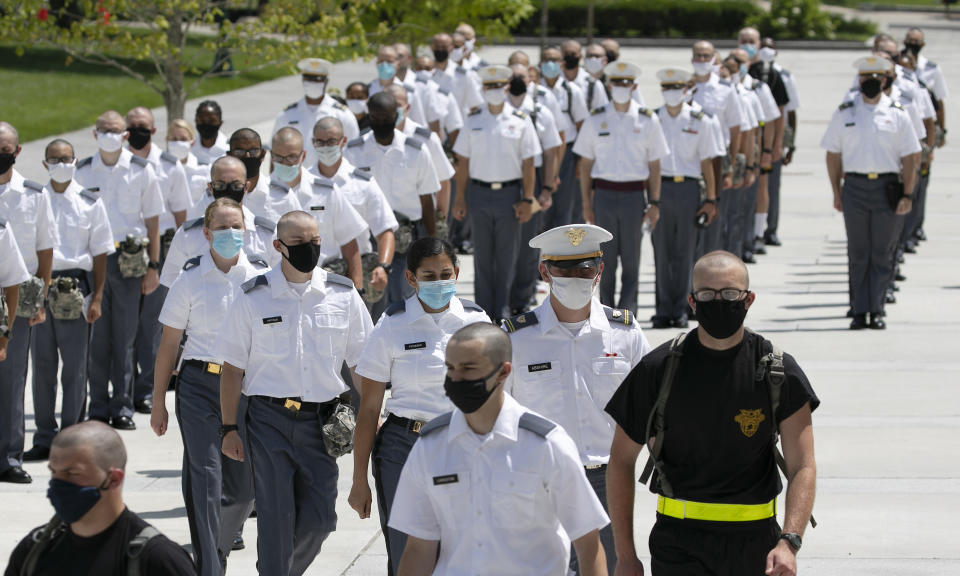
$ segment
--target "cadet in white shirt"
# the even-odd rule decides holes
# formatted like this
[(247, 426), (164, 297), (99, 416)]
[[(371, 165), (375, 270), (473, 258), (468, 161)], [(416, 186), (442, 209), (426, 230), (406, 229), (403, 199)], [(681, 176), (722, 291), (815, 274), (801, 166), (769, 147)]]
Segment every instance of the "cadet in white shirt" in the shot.
[[(884, 294), (892, 274), (893, 256), (898, 235), (897, 220), (910, 211), (919, 160), (920, 145), (908, 115), (901, 105), (882, 93), (883, 78), (893, 64), (887, 59), (872, 56), (859, 59), (855, 64), (860, 76), (860, 93), (853, 101), (843, 104), (835, 111), (820, 146), (827, 151), (827, 168), (833, 191), (833, 203), (836, 210), (843, 212), (848, 242), (848, 256), (853, 319), (850, 329), (884, 329)], [(869, 326), (865, 317), (870, 313)]]
[(765, 37), (762, 41), (762, 46), (758, 53), (758, 57), (762, 60), (772, 62), (772, 68), (778, 72), (786, 89), (789, 100), (783, 109), (786, 119), (784, 124), (783, 147), (783, 153), (781, 157), (773, 161), (768, 181), (769, 206), (766, 229), (763, 233), (764, 244), (772, 246), (780, 246), (781, 242), (777, 234), (779, 222), (780, 202), (780, 189), (782, 174), (782, 167), (791, 163), (796, 149), (797, 121), (797, 111), (800, 105), (798, 83), (795, 76), (775, 61), (777, 55), (776, 44), (773, 38)]
[[(32, 448), (24, 454), (24, 461), (46, 461), (53, 439), (59, 431), (80, 421), (87, 395), (87, 366), (91, 325), (100, 317), (107, 270), (107, 257), (115, 252), (114, 240), (105, 206), (99, 196), (84, 189), (73, 179), (77, 165), (74, 149), (69, 142), (57, 138), (46, 146), (44, 165), (51, 177), (44, 190), (50, 201), (53, 221), (57, 227), (60, 240), (53, 251), (52, 280), (47, 306), (47, 321), (36, 326), (31, 349), (33, 360), (33, 402), (36, 426)], [(59, 426), (55, 415), (58, 367), (61, 361), (60, 381), (63, 396)]]
[(243, 284), (217, 340), (215, 357), (222, 360), (221, 390), (223, 453), (232, 458), (243, 461), (244, 449), (236, 431), (241, 391), (249, 400), (246, 421), (258, 513), (258, 563), (273, 575), (303, 574), (319, 553), (322, 544), (336, 526), (337, 465), (327, 446), (344, 438), (331, 436), (322, 428), (339, 410), (339, 396), (348, 389), (339, 375), (343, 362), (354, 368), (372, 328), (370, 318), (351, 280), (317, 269), (320, 249), (316, 221), (306, 212), (292, 212), (280, 219), (274, 248), (284, 254), (280, 266)]
[[(443, 391), (445, 347), (452, 334), (467, 324), (490, 321), (484, 311), (474, 303), (455, 296), (459, 268), (455, 251), (449, 243), (437, 238), (423, 238), (413, 244), (408, 253), (406, 281), (416, 288), (417, 296), (390, 306), (371, 334), (356, 370), (362, 378), (362, 404), (358, 414), (354, 450), (354, 479), (348, 503), (363, 518), (369, 518), (372, 501), (367, 475), (371, 454), (376, 484), (379, 515), (387, 546), (389, 574), (396, 574), (406, 541), (406, 535), (387, 526), (400, 474), (409, 453), (426, 423), (453, 408)], [(387, 419), (377, 430), (387, 384), (391, 392), (386, 404)]]
[[(433, 73), (433, 78), (442, 89), (448, 90), (457, 102), (462, 116), (466, 116), (469, 111), (482, 105), (483, 101), (479, 88), (479, 83), (475, 73), (460, 65), (463, 49), (459, 48), (459, 58), (455, 58), (455, 51), (453, 38), (447, 33), (438, 33), (432, 38), (431, 47), (435, 62)], [(451, 134), (451, 145), (457, 139)]]
[(359, 169), (369, 171), (383, 190), (399, 223), (396, 239), (396, 251), (389, 276), (387, 304), (402, 301), (411, 295), (409, 284), (404, 283), (405, 254), (411, 242), (421, 237), (435, 234), (435, 207), (433, 197), (441, 189), (429, 150), (420, 139), (408, 137), (397, 129), (398, 109), (396, 100), (391, 93), (379, 92), (368, 99), (368, 116), (372, 130), (360, 138), (348, 142), (343, 154), (348, 161)]
[(235, 534), (253, 508), (252, 474), (248, 462), (236, 462), (222, 455), (219, 431), (221, 422), (220, 385), (221, 362), (215, 351), (216, 339), (242, 283), (266, 271), (262, 259), (252, 263), (243, 252), (244, 220), (241, 205), (228, 198), (220, 198), (207, 207), (202, 232), (208, 243), (208, 253), (189, 259), (170, 289), (160, 315), (163, 333), (154, 371), (154, 402), (150, 426), (159, 437), (168, 431), (168, 414), (165, 402), (168, 383), (175, 367), (180, 341), (186, 336), (176, 390), (176, 415), (184, 444), (183, 467), (183, 491), (197, 571), (201, 576), (222, 576)]
[(189, 209), (194, 204), (200, 200), (203, 195), (209, 175), (210, 162), (202, 164), (192, 150), (192, 148), (196, 141), (196, 136), (193, 128), (185, 120), (177, 119), (170, 122), (167, 129), (166, 138), (167, 153), (178, 159), (186, 172), (191, 200)]
[(19, 284), (30, 278), (15, 239), (13, 230), (4, 219), (0, 217), (0, 270), (0, 289), (2, 289), (2, 298), (0, 298), (0, 362), (6, 360), (8, 344), (12, 335), (12, 324), (11, 320), (16, 318), (16, 310), (18, 306)]
[[(360, 135), (356, 117), (347, 107), (326, 94), (330, 75), (333, 69), (333, 64), (326, 60), (318, 58), (306, 58), (298, 62), (297, 66), (301, 73), (305, 97), (289, 105), (277, 116), (272, 133), (275, 133), (284, 126), (291, 126), (300, 131), (305, 142), (311, 138), (312, 127), (322, 118), (329, 116), (335, 116), (344, 127), (345, 134), (350, 141)], [(312, 150), (307, 150), (306, 165), (313, 165), (317, 160), (312, 154)]]
[[(670, 151), (661, 161), (661, 199), (662, 215), (652, 234), (656, 274), (656, 309), (653, 321), (653, 328), (686, 328), (688, 324), (687, 304), (696, 247), (698, 223), (703, 227), (709, 226), (717, 214), (716, 197), (716, 182), (712, 164), (714, 158), (722, 157), (726, 152), (718, 135), (721, 129), (718, 120), (685, 102), (690, 74), (682, 69), (668, 68), (657, 72), (665, 105), (656, 110)], [(702, 176), (704, 182), (705, 196), (701, 204), (699, 180)]]
[[(191, 209), (191, 218), (176, 233), (170, 247), (160, 278), (161, 284), (168, 287), (173, 284), (187, 260), (203, 253), (208, 245), (202, 233), (203, 215), (207, 206), (217, 198), (228, 197), (239, 203), (243, 202), (250, 184), (245, 179), (245, 167), (240, 160), (232, 156), (223, 156), (214, 161), (209, 173), (208, 192), (201, 201)], [(273, 266), (279, 262), (280, 256), (272, 247), (276, 224), (271, 220), (255, 215), (243, 205), (244, 219), (244, 252), (249, 256), (256, 256), (264, 260), (268, 265)], [(198, 212), (201, 216), (195, 217)]]
[(480, 70), (487, 105), (468, 116), (463, 134), (452, 149), (457, 157), (457, 189), (466, 191), (466, 195), (458, 195), (453, 211), (456, 220), (470, 217), (475, 250), (475, 292), (478, 304), (496, 320), (510, 316), (510, 294), (517, 264), (521, 226), (531, 218), (535, 187), (534, 158), (542, 152), (535, 128), (528, 115), (506, 103), (507, 85), (513, 72), (505, 66), (491, 66)]
[(416, 85), (422, 89), (430, 92), (435, 102), (434, 106), (440, 114), (438, 121), (438, 131), (436, 131), (443, 141), (449, 140), (454, 141), (463, 125), (463, 115), (459, 104), (450, 88), (441, 86), (434, 77), (435, 62), (432, 56), (419, 56), (415, 61), (414, 66), (416, 73)]
[(653, 230), (659, 218), (660, 188), (660, 159), (669, 153), (658, 118), (651, 110), (639, 107), (631, 98), (640, 70), (635, 64), (617, 60), (605, 69), (614, 99), (611, 104), (593, 110), (583, 125), (573, 151), (580, 159), (580, 187), (586, 221), (613, 232), (614, 243), (608, 246), (603, 258), (608, 274), (600, 280), (599, 300), (605, 305), (614, 306), (618, 257), (622, 265), (620, 299), (616, 306), (636, 314), (643, 229), (636, 220), (643, 218)]
[(229, 147), (227, 136), (220, 129), (223, 123), (221, 106), (214, 100), (206, 100), (198, 104), (195, 115), (195, 124), (200, 138), (193, 143), (192, 152), (197, 158), (199, 164), (211, 164), (218, 158), (226, 154)]
[(266, 154), (258, 133), (248, 128), (243, 128), (234, 132), (230, 138), (230, 148), (228, 155), (236, 157), (242, 161), (246, 169), (246, 179), (250, 184), (250, 188), (243, 200), (243, 205), (256, 215), (277, 222), (281, 216), (291, 211), (300, 210), (300, 205), (295, 193), (291, 193), (289, 187), (272, 186), (269, 178), (261, 178), (261, 166)]
[[(382, 297), (387, 287), (395, 250), (395, 232), (399, 225), (390, 205), (376, 180), (370, 172), (357, 169), (342, 156), (346, 142), (341, 123), (335, 118), (330, 117), (319, 120), (314, 128), (313, 145), (318, 161), (308, 173), (315, 183), (328, 184), (338, 191), (357, 212), (367, 225), (356, 238), (364, 273), (364, 283), (363, 298), (375, 322), (386, 307), (386, 300)], [(372, 241), (376, 242), (376, 253)]]
[[(504, 387), (519, 403), (556, 422), (571, 436), (577, 446), (580, 459), (592, 486), (605, 510), (607, 506), (605, 475), (615, 425), (603, 409), (626, 376), (650, 348), (631, 311), (606, 307), (593, 296), (604, 272), (601, 244), (608, 243), (614, 236), (602, 227), (588, 225), (568, 225), (548, 230), (529, 242), (542, 251), (541, 274), (552, 287), (549, 299), (529, 313), (509, 319), (504, 326), (510, 334), (515, 368)], [(612, 533), (608, 525), (600, 531), (609, 574), (614, 572), (616, 557)], [(572, 562), (570, 570), (577, 571), (577, 562)]]
[[(90, 191), (98, 191), (106, 207), (117, 251), (107, 258), (107, 278), (102, 307), (102, 317), (92, 337), (89, 373), (90, 397), (89, 414), (91, 418), (110, 422), (116, 429), (130, 430), (136, 428), (132, 418), (134, 407), (134, 344), (138, 327), (141, 296), (151, 294), (158, 286), (160, 246), (159, 239), (158, 216), (164, 212), (164, 203), (155, 171), (148, 161), (133, 155), (121, 147), (127, 136), (125, 120), (116, 111), (107, 111), (98, 118), (94, 133), (100, 150), (95, 155), (80, 161), (75, 177), (76, 181)], [(145, 250), (147, 265), (142, 266)], [(112, 383), (112, 393), (107, 389)]]
[(591, 111), (607, 105), (610, 101), (609, 95), (604, 87), (603, 83), (597, 85), (597, 79), (586, 70), (580, 66), (582, 46), (577, 40), (569, 39), (561, 44), (563, 59), (563, 76), (566, 81), (578, 85), (583, 92), (587, 109)]
[(526, 576), (566, 574), (571, 540), (584, 575), (606, 575), (606, 562), (598, 531), (610, 522), (584, 473), (576, 445), (560, 426), (526, 409), (504, 391), (503, 383), (513, 370), (510, 341), (506, 333), (491, 325), (478, 322), (460, 329), (450, 340), (446, 349), (447, 373), (443, 387), (456, 409), (425, 425), (403, 469), (389, 521), (390, 527), (409, 535), (400, 566), (399, 574), (488, 574)]
[(930, 90), (933, 94), (937, 102), (937, 147), (942, 147), (945, 143), (946, 128), (945, 123), (945, 101), (950, 94), (940, 65), (931, 61), (925, 56), (919, 53), (925, 45), (925, 39), (923, 31), (919, 28), (913, 27), (908, 30), (903, 42), (904, 50), (912, 54), (916, 59), (917, 75)]
[(380, 47), (377, 55), (376, 64), (378, 78), (369, 83), (369, 94), (372, 96), (382, 91), (386, 87), (392, 85), (398, 85), (404, 88), (410, 95), (409, 99), (411, 105), (410, 116), (417, 122), (423, 125), (428, 125), (428, 119), (424, 110), (424, 106), (412, 85), (407, 85), (397, 76), (398, 56), (396, 49), (390, 45)]

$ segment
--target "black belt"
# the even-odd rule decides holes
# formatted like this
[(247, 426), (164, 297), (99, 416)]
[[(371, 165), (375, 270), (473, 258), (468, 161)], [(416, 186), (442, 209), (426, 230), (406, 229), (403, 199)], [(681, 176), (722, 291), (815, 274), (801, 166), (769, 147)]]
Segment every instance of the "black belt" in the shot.
[(413, 433), (420, 434), (421, 429), (426, 423), (426, 422), (408, 418), (398, 416), (392, 413), (389, 413), (386, 422), (388, 424), (394, 424), (400, 426)]
[(219, 364), (207, 362), (195, 359), (187, 359), (182, 362), (182, 367), (189, 367), (187, 366), (198, 368), (203, 371), (215, 375), (220, 375), (222, 371), (222, 366)]
[(340, 402), (339, 397), (333, 399), (325, 402), (315, 402), (303, 401), (298, 398), (281, 398), (259, 395), (253, 397), (282, 407), (295, 414), (303, 412), (320, 414), (322, 412), (331, 410), (337, 406)]
[(522, 183), (522, 179), (518, 179), (501, 182), (487, 182), (476, 179), (470, 179), (471, 183), (482, 187), (494, 190), (499, 190), (506, 187), (515, 186), (520, 186)]
[(861, 178), (871, 180), (876, 180), (881, 178), (892, 177), (898, 177), (899, 175), (893, 172), (889, 173), (866, 173), (846, 172), (844, 175), (845, 178), (855, 177), (856, 178)]
[(695, 182), (700, 180), (697, 178), (690, 177), (684, 176), (662, 176), (660, 180), (663, 182), (682, 183), (687, 182)]
[(620, 192), (641, 192), (645, 190), (647, 182), (642, 180), (634, 181), (619, 182), (596, 178), (592, 180), (594, 189), (601, 189)]

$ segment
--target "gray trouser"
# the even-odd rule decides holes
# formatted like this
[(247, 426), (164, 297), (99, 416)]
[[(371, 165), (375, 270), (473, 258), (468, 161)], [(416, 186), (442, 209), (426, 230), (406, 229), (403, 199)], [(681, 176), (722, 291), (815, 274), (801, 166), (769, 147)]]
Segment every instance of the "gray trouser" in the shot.
[(717, 192), (717, 205), (716, 203), (717, 214), (712, 223), (705, 228), (699, 230), (696, 253), (696, 257), (698, 258), (712, 251), (724, 249), (724, 237), (727, 218), (725, 211), (733, 208), (732, 203), (735, 207), (735, 201), (736, 197), (734, 188)]
[(304, 573), (319, 553), (323, 542), (336, 528), (337, 517), (335, 508), (339, 470), (335, 459), (326, 453), (321, 428), (328, 414), (303, 412), (295, 413), (259, 397), (251, 397), (247, 414), (247, 434), (254, 475), (254, 483), (258, 514), (258, 563), (261, 576), (299, 576)]
[(560, 184), (552, 197), (552, 207), (545, 212), (544, 230), (581, 221), (575, 218), (577, 202), (581, 195), (579, 180), (576, 171), (576, 165), (579, 157), (572, 151), (573, 143), (568, 143), (559, 169), (558, 175), (561, 180)]
[(759, 177), (752, 185), (743, 189), (744, 193), (742, 199), (740, 217), (743, 252), (753, 253), (755, 237), (763, 233), (755, 231), (755, 218), (757, 203)]
[(665, 319), (681, 319), (687, 312), (687, 295), (691, 289), (692, 272), (697, 233), (695, 221), (699, 205), (699, 187), (697, 181), (691, 180), (679, 183), (663, 180), (660, 198), (660, 219), (652, 233), (655, 260), (656, 278), (656, 316)]
[(781, 180), (783, 163), (782, 159), (772, 163), (772, 170), (769, 174), (768, 179), (768, 190), (769, 200), (767, 224), (767, 229), (764, 231), (757, 231), (757, 235), (762, 235), (766, 237), (777, 233), (779, 221)]
[[(180, 371), (176, 393), (176, 413), (184, 445), (182, 487), (197, 570), (199, 576), (220, 576), (224, 569), (223, 559), (229, 554), (235, 534), (253, 509), (253, 492), (252, 473), (249, 461), (237, 462), (222, 455), (219, 428), (222, 422), (220, 408), (220, 377), (194, 364), (184, 363)], [(238, 421), (241, 439), (245, 439), (244, 423), (242, 417)], [(242, 415), (246, 408), (246, 398), (242, 396), (238, 414)]]
[(403, 426), (388, 420), (377, 433), (372, 453), (373, 473), (376, 484), (377, 501), (381, 526), (386, 543), (388, 558), (388, 574), (393, 575), (398, 573), (399, 564), (403, 553), (407, 538), (406, 534), (388, 527), (389, 518), (402, 469), (419, 435), (408, 430)]
[[(71, 320), (58, 320), (54, 318), (48, 306), (46, 322), (35, 327), (31, 349), (33, 361), (33, 377), (32, 386), (36, 431), (33, 437), (33, 445), (49, 448), (58, 431), (80, 421), (86, 399), (86, 385), (87, 363), (91, 326), (83, 317)], [(85, 271), (54, 271), (53, 278), (67, 276), (80, 278), (79, 286), (85, 296), (88, 292)], [(59, 428), (55, 414), (58, 369), (61, 359), (63, 364), (59, 379), (63, 394)]]
[(513, 205), (521, 199), (521, 190), (519, 185), (506, 186), (497, 191), (471, 182), (467, 196), (467, 206), (473, 232), (475, 272), (475, 301), (493, 318), (497, 320), (510, 317), (510, 292), (512, 287), (518, 260), (521, 226), (515, 216)]
[[(604, 510), (609, 514), (607, 498), (606, 475), (606, 465), (601, 468), (586, 470), (586, 475), (594, 491), (601, 503)], [(599, 531), (601, 543), (606, 557), (608, 575), (614, 575), (617, 562), (614, 540), (612, 529), (612, 525), (609, 523)], [(570, 569), (580, 575), (577, 556), (575, 551), (571, 546), (571, 554)]]
[(738, 256), (742, 257), (742, 246), (743, 224), (741, 216), (743, 211), (744, 196), (746, 195), (746, 188), (730, 188), (722, 192), (722, 198), (718, 207), (722, 228), (722, 241), (721, 248)]
[(5, 361), (0, 363), (0, 416), (0, 475), (11, 468), (22, 466), (25, 430), (24, 414), (25, 388), (30, 344), (32, 337), (32, 331), (27, 318), (16, 317), (12, 324), (12, 338), (7, 345), (7, 356)]
[(913, 201), (919, 205), (918, 219), (915, 231), (922, 229), (925, 218), (927, 194), (927, 192), (930, 176), (929, 167), (924, 175), (922, 171), (919, 177), (921, 184), (920, 188), (918, 189), (919, 195)]
[(843, 212), (848, 246), (848, 264), (853, 314), (882, 313), (886, 289), (893, 272), (893, 261), (899, 229), (898, 220), (902, 220), (903, 216), (897, 216), (887, 202), (884, 189), (893, 176), (873, 180), (859, 177), (846, 177), (843, 182), (842, 195)]
[[(535, 213), (528, 222), (521, 224), (521, 228), (518, 257), (515, 276), (511, 292), (510, 305), (513, 310), (525, 309), (535, 301), (537, 280), (540, 278), (538, 269), (540, 254), (539, 250), (530, 247), (529, 242), (532, 238), (540, 234), (543, 229), (543, 211)], [(542, 168), (538, 168), (535, 190), (541, 190), (541, 176)]]
[[(603, 245), (603, 258), (604, 270), (599, 285), (599, 297), (602, 304), (613, 307), (626, 309), (636, 314), (640, 266), (643, 216), (646, 209), (645, 193), (642, 187), (634, 191), (613, 191), (600, 188), (596, 188), (593, 206), (596, 224), (613, 234), (613, 239)], [(618, 256), (622, 265), (621, 278), (621, 291), (619, 301), (615, 305), (615, 289)]]
[(453, 209), (458, 192), (457, 188), (456, 177), (450, 180), (451, 185), (450, 200), (448, 211), (448, 240), (453, 246), (458, 247), (467, 241), (472, 241), (471, 227), (469, 218), (459, 221), (453, 218)]
[(138, 323), (142, 278), (123, 278), (118, 267), (118, 253), (107, 257), (107, 277), (101, 307), (102, 313), (93, 332), (88, 370), (90, 385), (89, 418), (103, 420), (124, 416), (133, 417), (133, 380), (134, 344)]
[(904, 227), (900, 236), (900, 243), (904, 244), (914, 236), (916, 232), (920, 227), (922, 220), (926, 190), (929, 183), (929, 174), (925, 175), (918, 175), (917, 184), (914, 190), (914, 196), (911, 210), (905, 217)]
[(137, 369), (134, 388), (134, 398), (136, 404), (146, 400), (151, 400), (153, 396), (153, 378), (156, 355), (160, 342), (162, 330), (159, 320), (159, 316), (168, 291), (167, 287), (159, 285), (153, 293), (143, 296), (141, 301), (138, 328), (136, 337), (135, 354)]
[[(387, 294), (385, 296), (388, 305), (397, 302), (402, 302), (414, 294), (415, 290), (407, 281), (405, 276), (405, 272), (407, 268), (407, 257), (406, 252), (402, 253), (395, 253), (391, 265), (391, 271), (388, 276)], [(421, 220), (414, 226), (413, 233), (413, 241), (427, 236), (425, 228)]]

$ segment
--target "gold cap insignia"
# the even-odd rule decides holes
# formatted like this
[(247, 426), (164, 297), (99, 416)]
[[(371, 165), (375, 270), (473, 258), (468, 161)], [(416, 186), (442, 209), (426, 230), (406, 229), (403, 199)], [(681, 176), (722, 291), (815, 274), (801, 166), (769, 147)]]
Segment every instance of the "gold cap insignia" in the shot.
[(581, 228), (570, 228), (565, 233), (572, 246), (576, 247), (580, 245), (586, 235), (586, 230)]
[(314, 69), (315, 69), (319, 68), (319, 62), (315, 61), (312, 61), (310, 64), (311, 68)]
[(742, 433), (748, 438), (754, 436), (758, 430), (760, 423), (765, 420), (765, 416), (762, 412), (762, 409), (750, 410), (740, 409), (739, 414), (734, 419), (739, 425)]
[(665, 74), (668, 78), (672, 78), (675, 74), (674, 70), (667, 70), (665, 73)]
[(617, 64), (617, 69), (619, 72), (623, 72), (626, 68), (626, 64), (622, 62), (621, 62)]
[(607, 129), (608, 126), (606, 122), (603, 122), (601, 125), (601, 129)]
[(876, 58), (872, 57), (868, 57), (867, 60), (867, 64), (871, 66), (875, 65), (876, 61)]

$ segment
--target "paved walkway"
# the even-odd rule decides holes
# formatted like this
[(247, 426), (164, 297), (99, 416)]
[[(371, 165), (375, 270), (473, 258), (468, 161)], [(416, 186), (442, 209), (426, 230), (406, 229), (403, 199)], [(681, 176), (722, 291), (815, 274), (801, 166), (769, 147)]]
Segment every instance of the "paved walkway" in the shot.
[[(785, 242), (750, 269), (757, 298), (747, 324), (774, 339), (798, 359), (824, 403), (815, 415), (819, 473), (816, 513), (821, 527), (808, 532), (800, 559), (801, 574), (887, 575), (960, 574), (960, 550), (953, 535), (960, 501), (960, 362), (952, 348), (960, 318), (960, 258), (954, 251), (960, 238), (954, 220), (960, 212), (960, 170), (953, 145), (937, 152), (926, 229), (931, 239), (906, 264), (899, 304), (890, 307), (887, 332), (848, 332), (845, 244), (842, 217), (834, 212), (819, 142), (830, 115), (848, 87), (856, 52), (784, 52), (781, 62), (800, 79), (803, 99), (796, 162), (785, 170), (781, 238)], [(167, 436), (158, 440), (150, 430), (148, 417), (137, 415), (138, 430), (122, 434), (131, 455), (125, 490), (128, 505), (179, 542), (189, 542), (180, 484), (181, 443), (174, 419)], [(339, 527), (307, 574), (328, 576), (386, 574), (384, 549), (376, 518), (362, 521), (346, 505), (353, 460), (341, 458)], [(52, 512), (44, 496), (49, 475), (44, 464), (28, 464), (36, 482), (28, 486), (0, 485), (0, 558), (4, 558), (27, 530), (45, 521)], [(294, 76), (219, 96), (227, 132), (247, 124), (268, 135), (276, 112), (300, 94), (299, 80)], [(650, 104), (659, 105), (654, 73), (658, 68), (689, 62), (688, 50), (625, 49), (622, 57), (642, 65), (641, 89)], [(960, 60), (949, 33), (930, 32), (926, 51), (960, 82)], [(256, 521), (249, 521), (245, 533), (248, 549), (231, 555), (229, 575), (255, 575)], [(644, 241), (639, 318), (644, 319), (653, 312), (652, 250)], [(637, 498), (639, 549), (646, 556), (645, 537), (653, 520), (654, 499), (643, 490)], [(338, 64), (333, 84), (342, 89), (349, 81), (374, 77), (373, 63)], [(44, 142), (26, 143), (18, 168), (32, 178), (42, 178), (39, 162)], [(88, 129), (66, 135), (83, 155), (93, 152), (93, 139)], [(472, 260), (465, 257), (459, 288), (467, 297), (472, 293)], [(660, 344), (676, 334), (670, 330), (646, 331), (651, 344)], [(490, 62), (504, 62), (510, 49), (490, 48), (483, 54)], [(960, 134), (955, 113), (948, 113), (952, 134)], [(28, 442), (34, 428), (28, 391)]]

